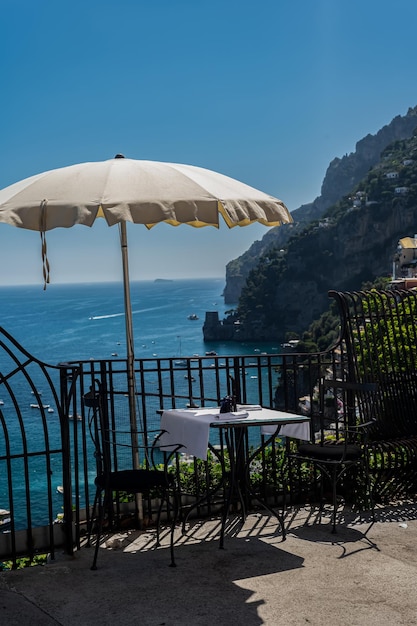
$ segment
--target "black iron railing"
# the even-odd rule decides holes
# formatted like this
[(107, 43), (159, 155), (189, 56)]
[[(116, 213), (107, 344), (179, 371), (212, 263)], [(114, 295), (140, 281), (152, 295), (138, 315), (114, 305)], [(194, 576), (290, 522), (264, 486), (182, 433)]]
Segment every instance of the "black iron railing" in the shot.
[[(394, 499), (417, 490), (417, 422), (415, 404), (417, 394), (414, 340), (417, 300), (415, 294), (359, 293), (338, 295), (342, 334), (340, 342), (327, 352), (315, 354), (264, 354), (136, 359), (134, 398), (129, 397), (126, 360), (120, 359), (66, 363), (54, 367), (43, 363), (28, 353), (4, 330), (0, 329), (0, 561), (10, 561), (14, 567), (19, 556), (30, 556), (48, 552), (53, 557), (57, 546), (64, 546), (67, 551), (81, 547), (91, 520), (96, 467), (93, 446), (88, 427), (88, 409), (83, 399), (97, 379), (106, 391), (106, 409), (111, 421), (135, 419), (135, 428), (144, 432), (158, 429), (163, 409), (190, 406), (218, 406), (224, 396), (234, 394), (240, 402), (307, 414), (312, 417), (313, 433), (317, 430), (321, 380), (325, 377), (347, 380), (363, 376), (377, 378), (382, 390), (378, 427), (387, 437), (376, 436), (370, 468), (377, 496)], [(277, 439), (254, 463), (252, 477), (263, 498), (298, 500), (314, 495), (317, 477), (309, 471), (288, 475), (283, 482), (284, 442)], [(211, 497), (219, 469), (211, 456), (207, 462), (179, 458), (176, 470), (192, 502), (205, 502), (195, 510), (199, 516), (209, 513), (218, 505)], [(119, 498), (115, 504), (118, 512), (129, 511), (130, 503)], [(337, 420), (337, 408), (329, 402), (327, 420)], [(149, 518), (156, 503), (150, 500), (145, 504)]]
[[(30, 355), (2, 330), (0, 348), (0, 426), (0, 509), (5, 509), (4, 524), (0, 526), (0, 559), (15, 562), (19, 556), (33, 556), (41, 552), (54, 553), (57, 546), (64, 545), (67, 550), (81, 546), (90, 520), (94, 495), (95, 464), (92, 441), (88, 429), (88, 409), (82, 399), (96, 380), (105, 383), (110, 420), (128, 416), (131, 409), (128, 396), (126, 362), (122, 359), (65, 363), (55, 367), (44, 364)], [(193, 356), (179, 360), (172, 358), (135, 359), (135, 416), (140, 430), (153, 430), (159, 426), (162, 409), (190, 406), (217, 406), (225, 395), (236, 394), (241, 402), (309, 413), (314, 405), (318, 372), (340, 367), (340, 352), (334, 350), (323, 355), (275, 354), (259, 354), (244, 356)], [(211, 482), (216, 474), (210, 458), (208, 463), (193, 461), (187, 460), (188, 491), (196, 500), (206, 495), (206, 507), (197, 509), (198, 514), (209, 512), (214, 504), (210, 499)], [(273, 446), (267, 461), (260, 459), (261, 473), (258, 466), (255, 479), (265, 489), (267, 468), (276, 467), (276, 450), (282, 451), (282, 446)], [(283, 484), (277, 484), (276, 499)], [(120, 507), (130, 508), (128, 503), (120, 503)]]
[(27, 352), (5, 331), (1, 329), (0, 334), (0, 559), (11, 559), (15, 565), (17, 556), (22, 555), (33, 557), (46, 545), (53, 558), (56, 545), (64, 545), (68, 551), (72, 546), (70, 518), (64, 518), (62, 511), (71, 509), (71, 488), (72, 482), (68, 451), (70, 444), (68, 415), (73, 411), (79, 369), (75, 366), (55, 367), (42, 363)]
[[(159, 427), (161, 413), (164, 409), (191, 406), (217, 406), (225, 395), (235, 394), (240, 402), (313, 415), (317, 408), (318, 385), (320, 379), (327, 371), (340, 372), (342, 353), (340, 349), (321, 354), (260, 354), (244, 356), (217, 356), (183, 358), (179, 361), (172, 358), (135, 359), (135, 420), (139, 431), (153, 431)], [(97, 361), (85, 361), (75, 364), (79, 370), (77, 401), (79, 420), (72, 423), (70, 452), (73, 471), (73, 517), (75, 532), (75, 545), (79, 546), (90, 521), (95, 466), (87, 430), (88, 410), (83, 404), (82, 397), (97, 380), (107, 390), (107, 407), (110, 422), (118, 423), (129, 420), (130, 405), (126, 383), (127, 379), (126, 362), (120, 359)], [(197, 507), (197, 514), (209, 513), (215, 504), (210, 497), (218, 469), (212, 456), (207, 462), (178, 458), (180, 472), (182, 463), (187, 463), (186, 479), (188, 495), (196, 501), (204, 501), (204, 507)], [(277, 472), (271, 477), (268, 472), (282, 463), (283, 444), (270, 447), (268, 455), (256, 460), (257, 469), (254, 473), (254, 481), (276, 501), (282, 499), (284, 486)], [(251, 443), (254, 448), (260, 443), (260, 434)], [(213, 445), (222, 445), (221, 441), (214, 440)], [(302, 489), (298, 487), (294, 491), (302, 494)]]

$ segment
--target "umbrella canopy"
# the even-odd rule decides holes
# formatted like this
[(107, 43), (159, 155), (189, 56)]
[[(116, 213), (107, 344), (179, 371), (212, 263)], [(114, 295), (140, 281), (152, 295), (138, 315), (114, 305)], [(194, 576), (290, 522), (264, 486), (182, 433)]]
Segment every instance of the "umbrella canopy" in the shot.
[(228, 227), (245, 226), (254, 222), (259, 222), (267, 226), (274, 226), (293, 221), (283, 202), (236, 180), (213, 171), (194, 166), (171, 163), (115, 158), (101, 162), (87, 162), (44, 172), (18, 182), (0, 191), (0, 221), (24, 228), (43, 232), (59, 227), (69, 228), (76, 224), (92, 225), (97, 217), (104, 217), (109, 226), (122, 222), (141, 223), (150, 228), (161, 221), (174, 225), (186, 224), (197, 227), (210, 225), (218, 227), (220, 214)]
[(23, 228), (41, 232), (45, 285), (49, 280), (49, 266), (46, 253), (45, 232), (58, 227), (69, 228), (77, 224), (92, 226), (98, 217), (104, 218), (110, 227), (119, 223), (123, 266), (127, 348), (127, 366), (132, 430), (136, 428), (134, 380), (134, 354), (126, 227), (127, 222), (142, 224), (149, 228), (161, 222), (173, 225), (187, 224), (195, 227), (212, 226), (219, 227), (220, 214), (228, 227), (243, 226), (256, 222), (269, 226), (292, 222), (291, 215), (282, 201), (236, 180), (213, 171), (190, 165), (128, 159), (119, 154), (114, 159), (98, 162), (87, 162), (44, 172), (25, 179), (0, 190), (0, 222)]

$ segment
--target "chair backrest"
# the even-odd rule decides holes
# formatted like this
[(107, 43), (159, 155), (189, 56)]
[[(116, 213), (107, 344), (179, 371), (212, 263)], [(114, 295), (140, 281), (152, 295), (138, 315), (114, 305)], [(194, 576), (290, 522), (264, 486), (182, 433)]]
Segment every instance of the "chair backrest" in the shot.
[(321, 380), (320, 389), (319, 413), (320, 417), (320, 440), (322, 444), (329, 440), (343, 441), (345, 444), (365, 442), (377, 421), (377, 408), (376, 401), (378, 397), (378, 383), (357, 383), (330, 378)]
[(106, 455), (104, 441), (108, 437), (105, 426), (103, 422), (103, 415), (102, 394), (101, 383), (98, 381), (94, 381), (89, 392), (85, 394), (83, 398), (84, 404), (88, 409), (88, 426), (91, 438), (94, 445), (94, 453), (96, 461), (97, 476), (110, 469), (110, 460), (108, 455)]
[(132, 431), (129, 416), (120, 414), (110, 418), (108, 410), (108, 395), (104, 386), (100, 381), (95, 381), (88, 393), (84, 395), (84, 405), (89, 408), (88, 419), (89, 432), (94, 445), (97, 470), (97, 475), (116, 471), (142, 468), (145, 469), (154, 468), (163, 460), (158, 452), (157, 440), (160, 434), (160, 430), (148, 431)]
[(341, 318), (341, 338), (346, 350), (346, 379), (355, 383), (374, 382), (378, 383), (379, 389), (376, 412), (377, 421), (372, 430), (371, 438), (375, 441), (417, 437), (417, 292), (413, 290), (401, 290), (385, 291), (369, 290), (354, 292), (340, 292), (330, 291), (328, 295), (337, 301)]

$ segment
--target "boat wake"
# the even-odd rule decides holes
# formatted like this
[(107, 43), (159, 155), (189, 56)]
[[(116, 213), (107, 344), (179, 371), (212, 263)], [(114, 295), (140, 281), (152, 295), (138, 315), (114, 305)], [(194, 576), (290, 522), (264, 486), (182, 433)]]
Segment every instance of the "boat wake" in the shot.
[[(122, 317), (126, 314), (123, 312), (119, 313), (93, 316), (89, 317), (89, 320), (98, 320), (114, 318), (118, 317)], [(132, 311), (132, 315), (152, 311), (168, 308), (169, 305), (163, 305), (161, 306), (144, 308), (142, 309)]]
[(113, 318), (117, 317), (124, 316), (124, 313), (116, 313), (114, 314), (110, 314), (97, 316), (93, 316), (89, 317), (89, 320), (97, 320)]

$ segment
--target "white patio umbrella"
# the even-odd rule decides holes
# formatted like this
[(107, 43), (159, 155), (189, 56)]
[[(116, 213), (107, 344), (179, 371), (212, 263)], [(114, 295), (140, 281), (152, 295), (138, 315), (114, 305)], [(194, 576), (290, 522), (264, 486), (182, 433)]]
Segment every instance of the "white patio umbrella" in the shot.
[(283, 202), (236, 180), (213, 171), (189, 165), (129, 159), (117, 154), (114, 159), (98, 162), (87, 162), (44, 172), (25, 179), (0, 190), (0, 221), (21, 228), (40, 231), (42, 240), (42, 252), (45, 286), (49, 279), (49, 266), (47, 255), (45, 232), (58, 227), (69, 228), (77, 224), (92, 226), (97, 218), (104, 218), (110, 227), (119, 223), (124, 284), (128, 388), (130, 417), (132, 432), (136, 430), (135, 390), (134, 385), (134, 349), (132, 316), (130, 294), (126, 222), (142, 224), (150, 228), (161, 222), (173, 225), (187, 224), (194, 227), (213, 226), (218, 227), (220, 214), (228, 227), (244, 226), (257, 222), (270, 227), (293, 221)]

